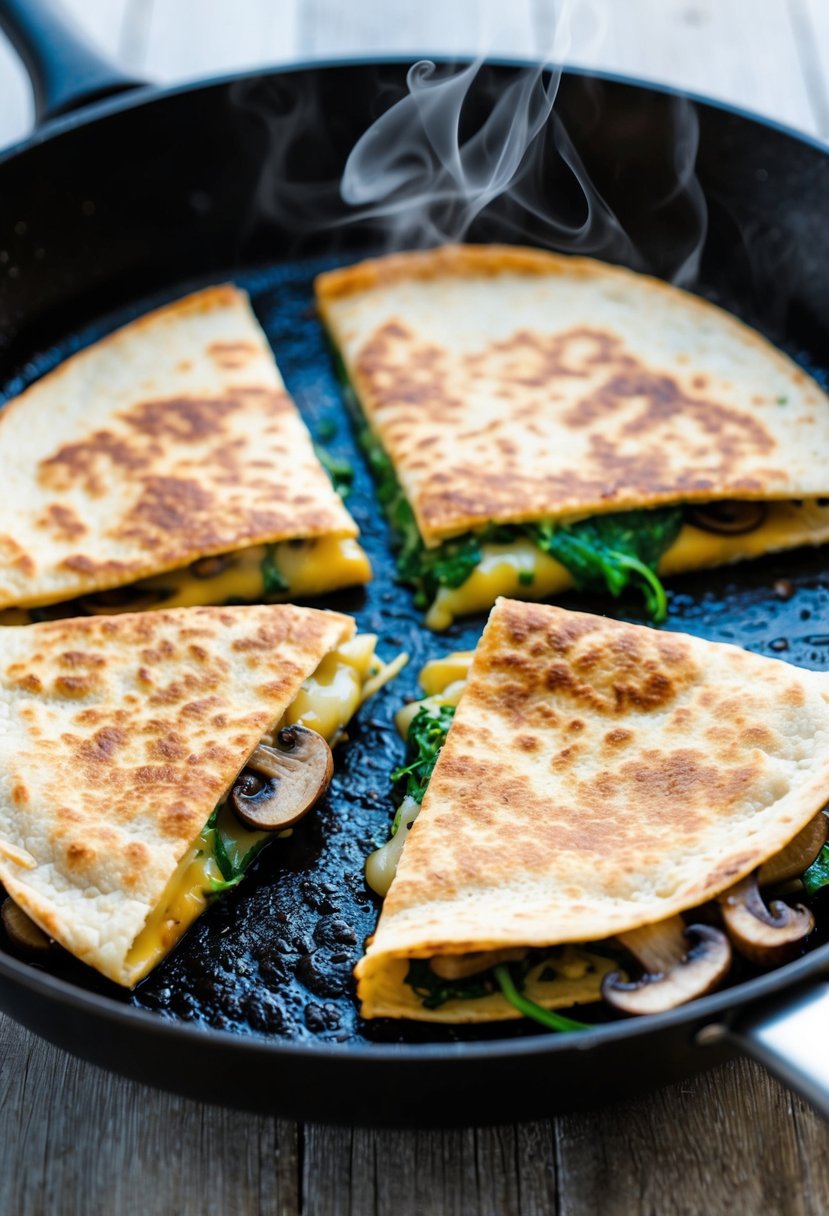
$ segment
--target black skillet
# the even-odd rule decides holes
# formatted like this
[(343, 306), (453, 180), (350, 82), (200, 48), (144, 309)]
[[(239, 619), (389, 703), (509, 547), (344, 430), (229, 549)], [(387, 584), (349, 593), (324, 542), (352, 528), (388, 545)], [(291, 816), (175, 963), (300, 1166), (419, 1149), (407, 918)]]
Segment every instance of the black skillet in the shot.
[[(348, 211), (335, 191), (347, 154), (370, 123), (405, 93), (407, 64), (394, 61), (303, 67), (160, 91), (136, 84), (90, 53), (46, 0), (1, 0), (0, 19), (24, 57), (34, 83), (39, 126), (27, 143), (0, 157), (0, 387), (8, 397), (73, 351), (150, 306), (198, 285), (231, 277), (247, 287), (311, 429), (357, 467), (351, 504), (375, 564), (374, 586), (336, 602), (380, 635), (384, 655), (406, 647), (414, 658), (407, 673), (366, 711), (340, 757), (332, 792), (289, 840), (267, 849), (244, 886), (213, 906), (169, 958), (130, 998), (60, 955), (46, 971), (0, 951), (0, 1006), (18, 1020), (71, 1052), (132, 1077), (196, 1097), (313, 1120), (400, 1125), (470, 1123), (542, 1116), (678, 1079), (743, 1051), (757, 1056), (829, 1114), (829, 1059), (822, 1022), (829, 1017), (829, 944), (770, 974), (737, 973), (730, 988), (661, 1017), (599, 1024), (590, 1032), (555, 1036), (523, 1023), (483, 1030), (441, 1029), (392, 1022), (360, 1023), (349, 976), (378, 912), (360, 877), (363, 856), (386, 832), (392, 807), (387, 775), (402, 753), (390, 720), (425, 657), (475, 643), (482, 621), (471, 621), (439, 639), (424, 631), (405, 591), (395, 588), (387, 538), (364, 466), (353, 444), (311, 301), (310, 278), (320, 268), (390, 245), (389, 229), (378, 220), (341, 224)], [(534, 185), (572, 228), (582, 220), (583, 199), (571, 176), (565, 131), (608, 205), (634, 239), (643, 269), (672, 275), (701, 232), (692, 192), (673, 192), (675, 158), (689, 112), (699, 121), (698, 179), (708, 210), (700, 270), (690, 285), (756, 325), (824, 380), (829, 364), (829, 154), (818, 144), (735, 111), (627, 81), (567, 72), (554, 111), (532, 149)], [(802, 551), (673, 584), (669, 626), (736, 643), (807, 666), (829, 669), (826, 555)], [(550, 225), (509, 199), (489, 205), (467, 236), (554, 245)], [(521, 67), (490, 62), (480, 71), (462, 116), (471, 131)], [(601, 238), (590, 251), (617, 261), (632, 256)], [(817, 917), (827, 931), (829, 900)], [(572, 606), (603, 607), (573, 596)]]

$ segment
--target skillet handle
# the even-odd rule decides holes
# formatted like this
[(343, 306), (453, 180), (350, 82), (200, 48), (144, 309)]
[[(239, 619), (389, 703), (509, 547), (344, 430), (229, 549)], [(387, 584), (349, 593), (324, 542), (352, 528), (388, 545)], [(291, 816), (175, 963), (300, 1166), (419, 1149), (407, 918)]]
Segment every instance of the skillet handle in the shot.
[(98, 54), (86, 41), (58, 0), (0, 0), (0, 24), (23, 62), (33, 87), (36, 121), (38, 125), (91, 103), (146, 84), (130, 76)]
[(772, 1001), (763, 1001), (739, 1017), (730, 1026), (708, 1026), (698, 1033), (697, 1042), (701, 1044), (723, 1042), (729, 1042), (764, 1065), (768, 1070), (812, 1104), (825, 1118), (829, 1119), (829, 979), (822, 979)]

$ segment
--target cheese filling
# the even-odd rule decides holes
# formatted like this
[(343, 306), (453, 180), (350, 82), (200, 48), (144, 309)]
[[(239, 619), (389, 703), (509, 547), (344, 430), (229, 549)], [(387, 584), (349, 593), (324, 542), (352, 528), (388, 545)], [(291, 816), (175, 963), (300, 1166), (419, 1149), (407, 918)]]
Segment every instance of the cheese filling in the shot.
[[(474, 1023), (517, 1018), (523, 1016), (472, 961), (478, 959), (488, 966), (492, 963), (482, 956), (466, 955), (445, 955), (420, 958), (392, 958), (366, 973), (359, 986), (363, 1015), (371, 1018), (375, 1007), (387, 1016), (416, 1017), (418, 1021)], [(588, 944), (572, 943), (544, 950), (542, 958), (531, 965), (523, 978), (522, 993), (526, 999), (547, 1010), (563, 1009), (600, 1000), (602, 978), (619, 967), (617, 961)], [(475, 652), (454, 652), (425, 664), (418, 679), (426, 697), (403, 707), (394, 718), (400, 735), (406, 740), (415, 715), (424, 707), (437, 712), (444, 705), (458, 706)], [(421, 808), (414, 797), (405, 797), (397, 813), (389, 840), (366, 859), (366, 878), (370, 887), (383, 897), (389, 890), (409, 830)], [(460, 984), (442, 980), (443, 962), (459, 972)], [(515, 958), (516, 950), (498, 950), (494, 956)]]
[[(530, 600), (541, 600), (572, 588), (575, 582), (568, 570), (554, 558), (540, 550), (529, 538), (519, 537), (506, 544), (482, 543), (481, 560), (470, 576), (458, 588), (440, 587), (426, 617), (428, 627), (438, 632), (448, 628), (456, 617), (488, 610), (499, 596)], [(753, 530), (734, 535), (711, 532), (686, 522), (659, 562), (658, 572), (661, 577), (724, 565), (807, 544), (817, 544), (829, 539), (829, 508), (823, 499), (798, 502), (783, 501), (768, 503), (765, 519)]]
[(371, 577), (371, 567), (367, 556), (357, 541), (350, 537), (325, 536), (318, 539), (284, 541), (271, 545), (258, 545), (229, 554), (199, 559), (187, 567), (147, 578), (123, 588), (39, 608), (7, 609), (0, 612), (0, 625), (16, 625), (71, 615), (114, 614), (124, 612), (243, 602), (275, 602), (320, 596), (342, 588), (367, 583)]
[[(246, 865), (275, 833), (250, 830), (236, 817), (225, 797), (169, 881), (166, 890), (133, 943), (125, 962), (132, 985), (145, 976), (170, 950), (217, 893), (238, 882)], [(408, 658), (404, 654), (385, 665), (375, 653), (376, 636), (363, 633), (346, 642), (324, 657), (314, 673), (306, 680), (273, 732), (296, 723), (317, 731), (332, 745), (342, 739), (346, 726), (363, 701), (396, 676)], [(229, 880), (223, 872), (220, 857), (235, 875)], [(291, 829), (276, 835), (290, 835)]]

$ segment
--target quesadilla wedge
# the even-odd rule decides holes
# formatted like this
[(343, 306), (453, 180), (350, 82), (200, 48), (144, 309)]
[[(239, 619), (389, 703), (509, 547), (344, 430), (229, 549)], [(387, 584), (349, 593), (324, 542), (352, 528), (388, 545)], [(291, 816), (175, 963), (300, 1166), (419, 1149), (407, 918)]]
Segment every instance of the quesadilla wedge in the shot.
[(399, 543), (400, 580), (411, 584), (432, 628), (445, 629), (459, 615), (488, 609), (499, 594), (535, 601), (578, 586), (618, 596), (627, 586), (638, 588), (652, 620), (665, 618), (662, 577), (827, 540), (829, 533), (829, 473), (823, 454), (829, 449), (829, 398), (803, 370), (757, 334), (719, 308), (658, 280), (587, 259), (504, 246), (465, 246), (393, 255), (323, 274), (317, 281), (318, 308), (340, 358), (347, 388), (361, 411), (361, 437)]
[(5, 486), (0, 510), (0, 607), (24, 610), (4, 614), (4, 624), (86, 613), (313, 596), (370, 580), (370, 565), (356, 539), (357, 529), (318, 458), (305, 425), (289, 395), (244, 292), (226, 285), (208, 288), (145, 315), (64, 362), (0, 410), (0, 475)]
[[(194, 608), (57, 621), (0, 630), (0, 881), (10, 897), (47, 935), (116, 983), (131, 987), (157, 965), (216, 894), (237, 883), (262, 845), (301, 813), (322, 790), (330, 773), (328, 743), (335, 743), (361, 702), (400, 668), (403, 657), (387, 667), (375, 656), (373, 635), (356, 635), (353, 619), (340, 614), (285, 605)], [(314, 788), (302, 788), (309, 757), (317, 767)]]
[(368, 861), (367, 880), (387, 893), (378, 926), (356, 971), (363, 1016), (471, 1023), (530, 1015), (549, 1025), (548, 1012), (600, 998), (626, 1013), (656, 1012), (703, 994), (725, 978), (735, 952), (764, 967), (797, 954), (815, 923), (809, 908), (767, 900), (768, 893), (807, 871), (807, 892), (827, 882), (827, 821), (821, 810), (829, 795), (829, 675), (803, 670), (726, 645), (554, 608), (499, 599), (473, 656), (455, 655), (427, 665), (422, 676), (428, 699), (403, 711), (402, 725), (416, 745), (413, 761), (397, 773), (408, 782), (392, 840)]

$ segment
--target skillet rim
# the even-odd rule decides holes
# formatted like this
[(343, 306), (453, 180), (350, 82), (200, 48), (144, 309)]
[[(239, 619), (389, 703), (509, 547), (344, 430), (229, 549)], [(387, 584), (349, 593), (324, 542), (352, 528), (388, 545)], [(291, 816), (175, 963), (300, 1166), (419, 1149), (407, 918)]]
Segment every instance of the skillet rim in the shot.
[(574, 1051), (583, 1052), (614, 1042), (635, 1039), (693, 1023), (716, 1021), (730, 1023), (729, 1015), (735, 1015), (746, 1006), (796, 986), (799, 982), (829, 975), (829, 942), (798, 959), (766, 973), (667, 1012), (600, 1024), (585, 1030), (551, 1035), (548, 1031), (520, 1038), (448, 1043), (417, 1043), (337, 1044), (322, 1040), (278, 1040), (255, 1031), (233, 1032), (191, 1023), (123, 1003), (34, 967), (0, 949), (0, 1010), (5, 1010), (5, 981), (57, 1008), (69, 1009), (128, 1029), (135, 1028), (139, 1035), (203, 1045), (206, 1039), (226, 1051), (274, 1057), (324, 1058), (395, 1064), (445, 1060), (461, 1057), (467, 1060), (523, 1056)]
[[(11, 159), (50, 142), (66, 133), (144, 105), (165, 101), (179, 95), (276, 76), (343, 68), (400, 67), (413, 64), (423, 59), (442, 65), (468, 66), (479, 58), (471, 55), (437, 55), (424, 51), (401, 55), (351, 56), (323, 58), (267, 66), (239, 73), (220, 73), (169, 85), (159, 85), (149, 81), (130, 90), (83, 106), (35, 127), (28, 136), (0, 150), (0, 169)], [(655, 92), (729, 114), (776, 132), (829, 156), (829, 138), (825, 139), (739, 105), (666, 84), (613, 72), (596, 71), (586, 67), (555, 62), (541, 65), (559, 71), (565, 76), (589, 79)], [(488, 57), (481, 58), (481, 65), (499, 68), (537, 68), (540, 62), (536, 58)]]
[[(206, 1039), (225, 1050), (243, 1055), (305, 1058), (390, 1063), (507, 1058), (587, 1051), (615, 1041), (625, 1041), (726, 1015), (726, 1022), (743, 1007), (829, 973), (829, 946), (828, 942), (799, 959), (767, 973), (662, 1014), (602, 1024), (587, 1030), (558, 1035), (541, 1032), (521, 1038), (449, 1043), (334, 1043), (316, 1040), (282, 1041), (253, 1031), (233, 1032), (189, 1023), (126, 1004), (35, 968), (0, 949), (0, 1008), (5, 1009), (8, 985), (55, 1007), (72, 1010), (137, 1031), (141, 1036), (204, 1045)], [(186, 94), (279, 76), (339, 69), (399, 68), (426, 59), (441, 65), (469, 65), (479, 57), (468, 55), (435, 55), (426, 51), (395, 55), (329, 57), (267, 66), (240, 73), (223, 73), (165, 86), (150, 83), (82, 107), (36, 127), (28, 137), (0, 150), (0, 173), (6, 163), (73, 131), (135, 109)], [(829, 157), (829, 141), (740, 106), (658, 82), (584, 67), (556, 63), (541, 65), (561, 71), (561, 75), (599, 81), (689, 101), (774, 132)], [(540, 66), (537, 58), (481, 57), (482, 66), (509, 69)]]

